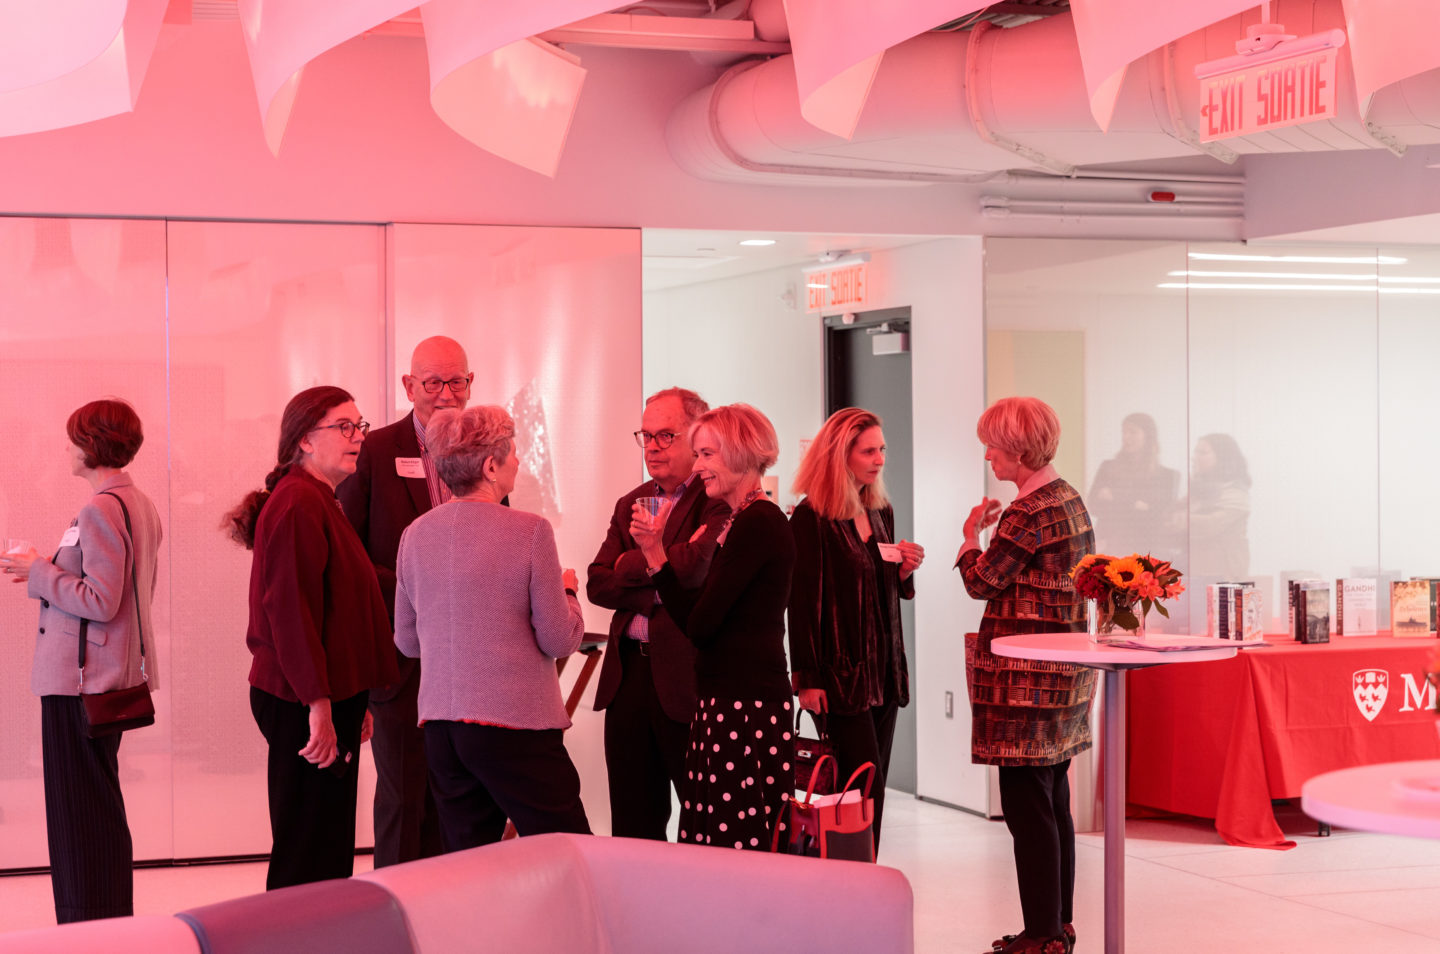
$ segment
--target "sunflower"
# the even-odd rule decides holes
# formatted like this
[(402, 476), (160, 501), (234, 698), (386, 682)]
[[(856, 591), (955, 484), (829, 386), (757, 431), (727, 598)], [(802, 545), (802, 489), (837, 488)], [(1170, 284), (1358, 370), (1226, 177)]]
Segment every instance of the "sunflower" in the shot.
[(1105, 574), (1108, 580), (1118, 589), (1127, 589), (1132, 587), (1145, 571), (1139, 560), (1132, 556), (1112, 560), (1105, 569)]

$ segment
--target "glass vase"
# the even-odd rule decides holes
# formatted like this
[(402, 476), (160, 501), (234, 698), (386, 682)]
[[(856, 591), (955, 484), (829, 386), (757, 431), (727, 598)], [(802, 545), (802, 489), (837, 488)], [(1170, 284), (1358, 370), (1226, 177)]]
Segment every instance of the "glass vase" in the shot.
[[(1091, 599), (1087, 601), (1087, 630), (1092, 642), (1102, 643), (1112, 640), (1144, 640), (1146, 632), (1145, 617), (1139, 607), (1131, 604), (1112, 604)], [(1127, 609), (1134, 614), (1138, 624), (1135, 628), (1126, 628), (1114, 619), (1113, 609)]]

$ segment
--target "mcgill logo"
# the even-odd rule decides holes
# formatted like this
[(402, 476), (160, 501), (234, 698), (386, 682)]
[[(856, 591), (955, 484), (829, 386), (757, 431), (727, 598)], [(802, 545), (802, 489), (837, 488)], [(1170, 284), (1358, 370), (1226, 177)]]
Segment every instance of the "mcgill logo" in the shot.
[[(1368, 721), (1373, 721), (1382, 710), (1388, 698), (1390, 682), (1388, 671), (1374, 668), (1358, 670), (1352, 674), (1352, 697), (1362, 716)], [(1436, 688), (1429, 684), (1424, 674), (1401, 673), (1402, 702), (1398, 712), (1433, 711), (1436, 701)]]

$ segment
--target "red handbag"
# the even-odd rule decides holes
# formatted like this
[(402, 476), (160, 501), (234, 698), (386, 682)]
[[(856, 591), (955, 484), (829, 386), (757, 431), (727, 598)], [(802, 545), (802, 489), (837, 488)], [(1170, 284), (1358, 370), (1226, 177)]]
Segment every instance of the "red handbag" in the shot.
[[(834, 757), (834, 751), (827, 732), (825, 716), (809, 713), (816, 730), (817, 738), (809, 738), (803, 735), (801, 729), (801, 716), (809, 710), (797, 709), (795, 721), (794, 744), (794, 788), (824, 794), (834, 793), (838, 786), (838, 769)], [(824, 757), (830, 757), (829, 774), (817, 776), (815, 771)]]
[[(875, 859), (874, 833), (874, 803), (869, 794), (877, 770), (873, 762), (866, 762), (856, 769), (840, 792), (833, 795), (815, 796), (815, 780), (827, 767), (834, 772), (833, 757), (825, 754), (817, 763), (804, 799), (790, 799), (772, 838), (772, 851), (821, 858), (830, 858), (874, 863)], [(863, 788), (855, 787), (863, 774)]]

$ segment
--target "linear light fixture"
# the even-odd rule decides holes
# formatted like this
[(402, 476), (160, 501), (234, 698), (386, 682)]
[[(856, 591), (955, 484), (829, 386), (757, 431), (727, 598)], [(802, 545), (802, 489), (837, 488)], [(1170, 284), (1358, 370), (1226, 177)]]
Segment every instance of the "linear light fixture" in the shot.
[(761, 247), (772, 246), (777, 243), (775, 239), (767, 239), (753, 238), (739, 241), (738, 245), (750, 247)]
[(1322, 285), (1278, 283), (1165, 282), (1156, 284), (1159, 289), (1205, 290), (1274, 291), (1363, 292), (1385, 294), (1408, 294), (1429, 295), (1440, 294), (1440, 288), (1386, 287), (1375, 285), (1361, 285), (1339, 284)]
[(1206, 261), (1244, 261), (1290, 263), (1335, 264), (1371, 264), (1394, 265), (1408, 263), (1408, 258), (1378, 255), (1358, 257), (1334, 256), (1280, 255), (1198, 252), (1192, 251), (1187, 253), (1190, 259)]
[(1310, 280), (1356, 280), (1386, 283), (1402, 283), (1417, 284), (1440, 283), (1440, 277), (1428, 276), (1377, 276), (1372, 273), (1328, 273), (1188, 270), (1175, 270), (1167, 273), (1171, 277), (1283, 279)]

